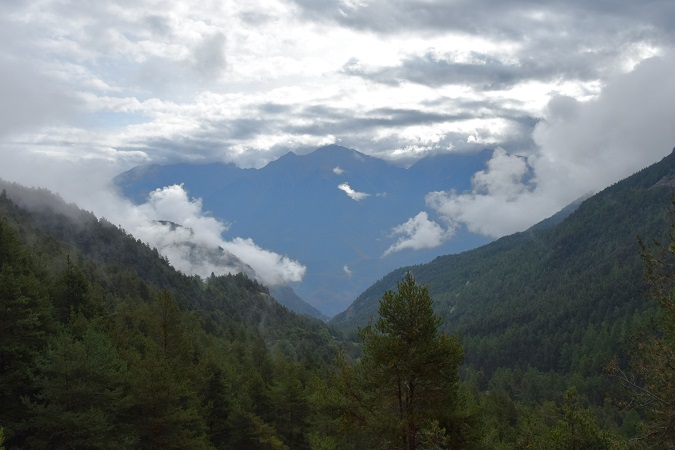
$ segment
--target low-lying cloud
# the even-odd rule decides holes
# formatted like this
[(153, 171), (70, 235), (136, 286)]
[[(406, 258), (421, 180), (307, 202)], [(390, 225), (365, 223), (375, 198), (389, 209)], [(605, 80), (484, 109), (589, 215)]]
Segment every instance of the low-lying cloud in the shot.
[(423, 211), (404, 223), (393, 228), (391, 234), (392, 238), (398, 236), (398, 240), (384, 252), (384, 256), (406, 249), (417, 250), (437, 247), (453, 235), (453, 229), (445, 229), (432, 220), (430, 220), (427, 212)]
[(642, 62), (634, 71), (614, 78), (596, 99), (586, 102), (563, 96), (553, 97), (548, 106), (545, 119), (536, 126), (533, 137), (537, 147), (536, 151), (526, 156), (511, 155), (500, 149), (495, 150), (485, 170), (474, 174), (472, 192), (462, 193), (453, 191), (429, 193), (426, 198), (426, 205), (442, 217), (449, 231), (465, 225), (470, 231), (497, 238), (523, 229), (549, 216), (583, 195), (595, 192), (643, 168), (646, 161), (655, 162), (669, 153), (675, 144), (675, 129), (672, 125), (672, 119), (675, 115), (675, 78), (671, 76), (675, 68), (675, 57), (671, 54)]
[[(224, 265), (219, 266), (208, 262), (209, 259), (194, 260), (194, 245), (206, 251), (220, 249), (235, 256), (254, 271), (261, 282), (270, 286), (301, 281), (307, 269), (302, 264), (287, 257), (259, 247), (252, 239), (237, 237), (226, 241), (221, 234), (229, 229), (226, 225), (203, 211), (201, 199), (191, 199), (182, 185), (172, 185), (151, 192), (147, 202), (136, 208), (144, 220), (135, 220), (131, 232), (135, 236), (154, 247), (177, 268), (185, 272), (206, 277), (211, 273), (220, 274), (245, 271), (243, 267), (234, 261), (221, 258), (215, 261), (225, 261)], [(158, 221), (168, 221), (181, 226), (177, 227)]]

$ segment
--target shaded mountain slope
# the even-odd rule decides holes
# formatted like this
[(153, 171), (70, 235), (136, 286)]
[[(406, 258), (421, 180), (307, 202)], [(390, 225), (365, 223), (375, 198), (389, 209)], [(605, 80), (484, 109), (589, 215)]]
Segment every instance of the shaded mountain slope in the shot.
[[(317, 333), (324, 337), (330, 334), (320, 321), (295, 314), (275, 300), (267, 288), (243, 274), (217, 277), (202, 280), (198, 277), (185, 275), (177, 271), (153, 249), (104, 219), (100, 219), (72, 204), (66, 204), (60, 197), (42, 189), (33, 189), (0, 180), (0, 189), (3, 193), (0, 202), (0, 217), (18, 229), (49, 270), (56, 272), (63, 270), (69, 260), (82, 267), (86, 275), (99, 285), (109, 301), (117, 296), (136, 297), (140, 300), (148, 300), (151, 290), (165, 289), (172, 293), (181, 307), (205, 312), (219, 326), (259, 330), (271, 345), (281, 340), (293, 340), (298, 327), (305, 329), (308, 334)], [(281, 291), (286, 297), (293, 298), (291, 293)]]
[(340, 343), (322, 321), (298, 315), (277, 303), (265, 287), (243, 274), (209, 277), (206, 281), (177, 272), (153, 250), (111, 225), (45, 191), (0, 182), (0, 384), (0, 441), (8, 448), (270, 448), (310, 448), (308, 438), (311, 416), (309, 380), (335, 361)]
[(411, 271), (420, 283), (427, 284), (445, 329), (463, 337), (467, 365), (489, 377), (499, 368), (535, 368), (543, 372), (598, 374), (607, 360), (619, 349), (617, 341), (648, 307), (637, 235), (648, 241), (655, 239), (667, 242), (670, 227), (668, 210), (674, 191), (670, 180), (675, 179), (675, 153), (655, 164), (587, 199), (562, 221), (554, 217), (524, 232), (505, 237), (479, 248), (459, 254), (438, 257), (430, 263), (402, 268), (387, 275), (368, 289), (344, 312), (335, 317), (331, 323), (345, 330), (354, 330), (376, 315), (378, 302), (384, 291), (394, 288), (406, 271)]

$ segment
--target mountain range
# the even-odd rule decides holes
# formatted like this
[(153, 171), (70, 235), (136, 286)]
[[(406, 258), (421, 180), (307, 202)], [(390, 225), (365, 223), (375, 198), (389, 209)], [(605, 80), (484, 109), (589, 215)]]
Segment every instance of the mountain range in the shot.
[[(455, 189), (459, 192), (470, 189), (472, 175), (483, 168), (492, 153), (488, 151), (472, 154), (446, 154), (425, 158), (406, 169), (344, 147), (332, 145), (320, 148), (307, 155), (297, 155), (291, 152), (259, 169), (243, 169), (231, 164), (192, 165), (188, 164), (140, 166), (116, 176), (115, 183), (123, 194), (139, 205), (146, 201), (153, 190), (180, 183), (191, 197), (201, 198), (204, 209), (229, 226), (225, 236), (251, 238), (257, 245), (297, 260), (307, 268), (302, 282), (292, 284), (292, 288), (302, 299), (328, 316), (341, 312), (365, 289), (376, 280), (397, 267), (424, 262), (437, 256), (469, 249), (488, 242), (487, 238), (460, 230), (453, 239), (435, 248), (384, 253), (396, 240), (391, 230), (425, 209), (425, 195), (432, 191)], [(294, 310), (318, 316), (322, 315), (295, 299)]]

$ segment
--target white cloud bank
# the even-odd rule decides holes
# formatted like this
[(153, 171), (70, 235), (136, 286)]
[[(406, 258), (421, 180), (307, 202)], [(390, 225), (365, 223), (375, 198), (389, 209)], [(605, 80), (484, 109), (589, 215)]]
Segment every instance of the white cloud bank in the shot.
[(507, 154), (503, 149), (496, 149), (485, 170), (476, 173), (472, 178), (473, 192), (460, 194), (454, 191), (429, 193), (426, 197), (426, 204), (442, 217), (448, 229), (453, 231), (463, 224), (472, 232), (493, 237), (497, 237), (527, 228), (537, 220), (552, 214), (559, 209), (557, 202), (536, 191), (526, 179), (529, 169), (526, 160), (522, 157)]
[(443, 227), (429, 220), (426, 214), (420, 214), (394, 229), (395, 234), (403, 235), (384, 255), (406, 248), (424, 248), (441, 245), (459, 226), (466, 226), (469, 231), (496, 238), (522, 230), (553, 214), (583, 195), (596, 192), (656, 162), (670, 153), (675, 145), (675, 101), (675, 53), (642, 61), (632, 72), (612, 78), (599, 96), (584, 103), (567, 96), (552, 96), (545, 113), (545, 118), (538, 123), (532, 135), (537, 148), (528, 155), (517, 156), (497, 147), (485, 169), (473, 175), (471, 191), (460, 193), (453, 190), (429, 193), (426, 197), (426, 205), (442, 218)]
[[(255, 244), (253, 240), (237, 237), (229, 241), (222, 238), (222, 234), (228, 227), (203, 211), (201, 199), (190, 199), (182, 185), (173, 185), (153, 191), (149, 196), (148, 201), (137, 208), (141, 220), (136, 219), (129, 224), (134, 228), (130, 232), (143, 241), (156, 248), (178, 269), (191, 274), (207, 276), (212, 272), (219, 274), (242, 271), (238, 265), (215, 265), (204, 259), (197, 261), (190, 257), (191, 247), (195, 245), (210, 249), (221, 248), (234, 255), (253, 269), (265, 285), (276, 285), (284, 283), (301, 281), (306, 270), (302, 264), (287, 257), (262, 248)], [(166, 224), (154, 222), (158, 220), (169, 221), (182, 226), (176, 228)]]

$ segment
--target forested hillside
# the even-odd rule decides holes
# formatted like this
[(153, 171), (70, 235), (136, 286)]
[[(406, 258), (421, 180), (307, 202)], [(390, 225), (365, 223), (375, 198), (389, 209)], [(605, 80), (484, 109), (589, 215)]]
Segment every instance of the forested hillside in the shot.
[(574, 385), (596, 405), (602, 405), (608, 393), (603, 371), (612, 358), (623, 353), (632, 342), (633, 334), (649, 321), (651, 304), (647, 299), (647, 288), (643, 278), (644, 266), (640, 256), (638, 236), (649, 243), (653, 240), (669, 242), (669, 207), (675, 184), (675, 153), (660, 162), (608, 188), (583, 202), (576, 210), (560, 223), (549, 221), (468, 252), (440, 257), (427, 264), (403, 268), (389, 274), (362, 294), (349, 309), (331, 321), (333, 325), (352, 333), (376, 314), (378, 301), (386, 290), (392, 289), (407, 271), (412, 271), (418, 282), (428, 285), (436, 311), (443, 319), (443, 329), (461, 336), (465, 352), (466, 377), (473, 377), (480, 389), (501, 385), (512, 397), (527, 401), (561, 398), (568, 385)]
[(309, 410), (306, 390), (311, 373), (333, 363), (339, 345), (323, 322), (294, 314), (276, 302), (265, 287), (243, 275), (213, 277), (203, 280), (178, 273), (152, 249), (107, 222), (64, 202), (49, 192), (5, 184), (0, 197), (0, 359), (0, 422), (8, 448), (254, 448), (306, 447)]

